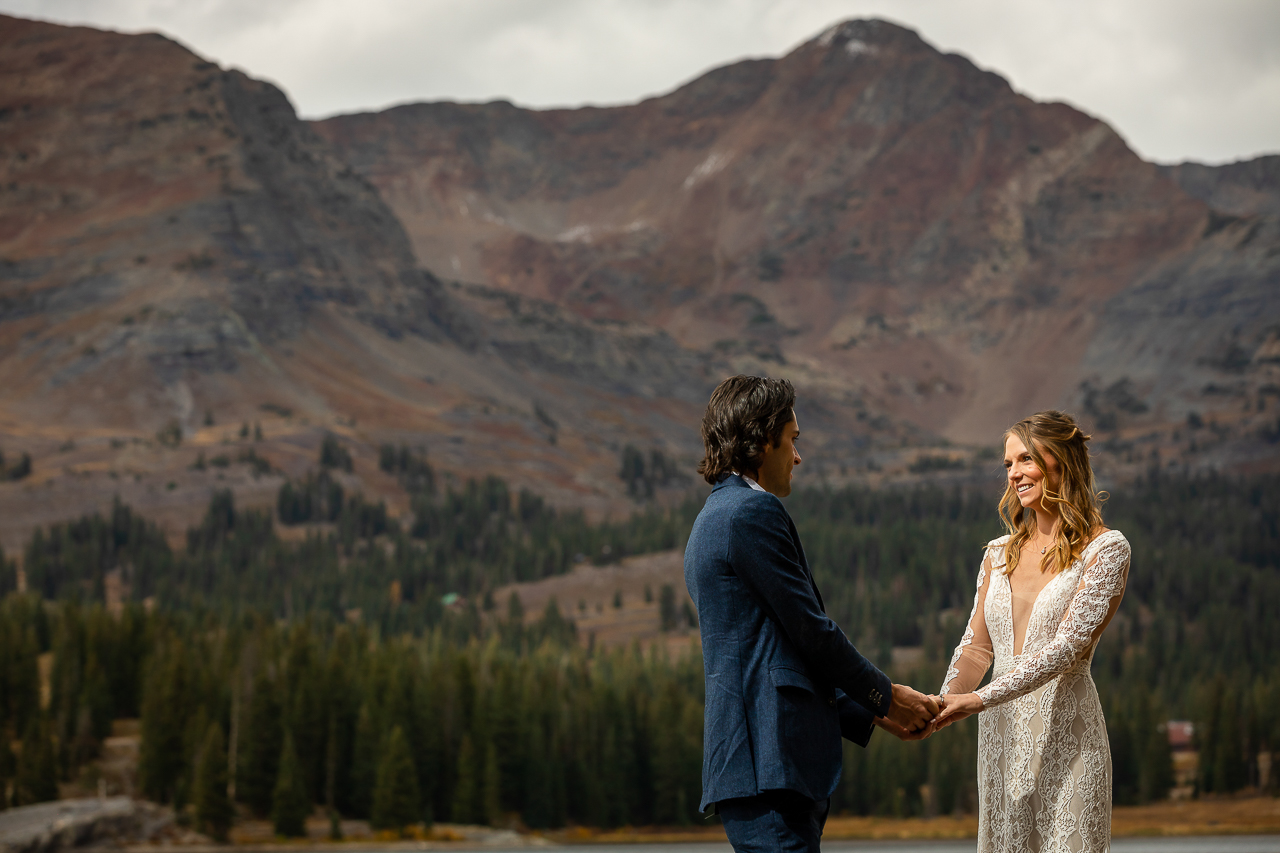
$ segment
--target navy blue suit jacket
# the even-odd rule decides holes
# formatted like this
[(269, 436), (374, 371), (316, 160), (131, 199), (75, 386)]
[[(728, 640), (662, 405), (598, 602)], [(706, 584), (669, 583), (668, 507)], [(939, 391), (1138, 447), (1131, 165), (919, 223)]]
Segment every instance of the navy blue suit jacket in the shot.
[(831, 795), (839, 781), (842, 761), (841, 735), (865, 747), (873, 730), (873, 718), (888, 713), (892, 682), (858, 652), (838, 626), (827, 616), (791, 518), (776, 495), (752, 489), (743, 478), (731, 474), (715, 487), (695, 522), (685, 551), (684, 578), (698, 611), (706, 682), (702, 808), (722, 800), (786, 788), (818, 801)]

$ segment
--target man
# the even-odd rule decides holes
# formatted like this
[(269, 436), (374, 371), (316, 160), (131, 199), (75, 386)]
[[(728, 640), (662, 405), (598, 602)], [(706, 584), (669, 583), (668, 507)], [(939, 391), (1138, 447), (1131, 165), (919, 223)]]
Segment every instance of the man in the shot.
[(685, 553), (685, 579), (699, 615), (706, 683), (702, 810), (714, 803), (735, 851), (818, 851), (829, 802), (841, 772), (841, 735), (865, 747), (876, 724), (907, 740), (923, 737), (939, 709), (935, 700), (890, 680), (860, 654), (825, 612), (794, 525), (779, 499), (790, 494), (793, 467), (800, 463), (794, 389), (788, 381), (738, 375), (722, 382), (713, 393), (701, 424), (706, 454), (698, 470), (714, 488), (694, 524)]

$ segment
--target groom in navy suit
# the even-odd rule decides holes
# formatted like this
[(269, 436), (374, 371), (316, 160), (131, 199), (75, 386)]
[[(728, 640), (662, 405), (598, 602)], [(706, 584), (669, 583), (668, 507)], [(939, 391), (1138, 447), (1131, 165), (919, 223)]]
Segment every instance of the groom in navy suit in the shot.
[(841, 772), (841, 735), (865, 747), (876, 725), (906, 740), (924, 737), (939, 709), (934, 699), (895, 683), (862, 656), (826, 613), (795, 528), (780, 499), (790, 494), (793, 467), (800, 463), (794, 389), (787, 380), (735, 375), (714, 391), (701, 424), (706, 454), (698, 470), (714, 487), (693, 527), (685, 552), (684, 577), (699, 614), (706, 683), (702, 810), (714, 803), (735, 851), (817, 851), (829, 804)]

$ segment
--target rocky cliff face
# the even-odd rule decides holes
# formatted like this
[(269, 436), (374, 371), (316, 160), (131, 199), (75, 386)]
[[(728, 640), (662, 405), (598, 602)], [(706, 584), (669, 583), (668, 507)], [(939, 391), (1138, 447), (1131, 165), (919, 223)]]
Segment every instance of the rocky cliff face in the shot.
[[(35, 473), (23, 483), (0, 484), (0, 539), (12, 548), (27, 525), (97, 508), (114, 493), (181, 526), (220, 484), (245, 490), (251, 500), (269, 500), (279, 478), (189, 471), (198, 453), (235, 455), (240, 424), (259, 423), (265, 432), (258, 449), (282, 473), (298, 474), (311, 464), (320, 435), (335, 431), (374, 459), (378, 442), (391, 440), (431, 446), (435, 464), (462, 477), (494, 472), (566, 500), (609, 505), (623, 490), (615, 475), (619, 449), (625, 442), (692, 454), (697, 410), (716, 377), (711, 360), (682, 350), (657, 328), (584, 320), (555, 308), (443, 283), (416, 262), (404, 229), (376, 189), (297, 116), (278, 88), (214, 66), (159, 35), (134, 36), (6, 18), (0, 21), (0, 451), (32, 453)], [(396, 493), (375, 471), (351, 487)]]
[(1159, 167), (1189, 194), (1205, 202), (1216, 211), (1235, 216), (1262, 214), (1280, 215), (1280, 155), (1270, 155), (1218, 166), (1210, 166), (1192, 162)]
[[(1214, 197), (1186, 192), (1170, 172), (1140, 160), (1107, 125), (1064, 105), (1034, 103), (961, 57), (939, 53), (909, 31), (880, 21), (852, 21), (832, 28), (782, 59), (745, 62), (716, 70), (668, 95), (618, 109), (527, 111), (505, 104), (421, 104), (321, 121), (315, 128), (379, 190), (405, 226), (419, 261), (432, 270), (554, 303), (581, 317), (636, 320), (665, 329), (686, 347), (711, 348), (736, 367), (788, 373), (866, 416), (885, 413), (958, 441), (985, 441), (1023, 413), (1054, 405), (1095, 412), (1106, 423), (1151, 427), (1213, 404), (1200, 394), (1230, 337), (1246, 350), (1266, 346), (1265, 318), (1279, 316), (1271, 226), (1260, 213), (1241, 221), (1211, 207)], [(1166, 344), (1169, 310), (1180, 310), (1196, 331)], [(1106, 409), (1097, 389), (1128, 388), (1128, 408)], [(1240, 392), (1255, 400), (1266, 382), (1260, 373)], [(1226, 282), (1248, 298), (1214, 299)], [(1202, 298), (1185, 314), (1190, 292)]]
[[(1271, 163), (1207, 173), (1141, 162), (1106, 125), (1063, 105), (1033, 103), (964, 59), (939, 53), (909, 31), (877, 20), (841, 23), (779, 60), (754, 60), (717, 69), (665, 96), (619, 108), (531, 111), (504, 104), (422, 104), (304, 124), (277, 88), (207, 63), (172, 41), (0, 18), (0, 451), (32, 453), (33, 476), (0, 486), (0, 541), (12, 548), (30, 526), (99, 507), (114, 494), (180, 529), (221, 485), (268, 503), (281, 479), (312, 467), (322, 434), (339, 434), (357, 456), (350, 488), (385, 495), (401, 513), (407, 498), (373, 461), (383, 440), (427, 446), (434, 464), (457, 478), (492, 472), (561, 500), (612, 513), (630, 508), (616, 471), (623, 446), (661, 449), (693, 467), (699, 414), (716, 380), (737, 370), (789, 376), (800, 386), (811, 458), (805, 467), (831, 479), (862, 473), (919, 471), (981, 463), (962, 443), (988, 443), (1012, 420), (1044, 406), (1070, 406), (1104, 431), (1117, 455), (1137, 466), (1195, 451), (1216, 464), (1258, 443), (1269, 459), (1280, 431), (1269, 408), (1280, 395), (1280, 227), (1270, 201)], [(234, 445), (261, 431), (255, 450), (272, 467), (191, 468), (200, 454), (243, 455)], [(1178, 432), (1194, 421), (1213, 434)]]

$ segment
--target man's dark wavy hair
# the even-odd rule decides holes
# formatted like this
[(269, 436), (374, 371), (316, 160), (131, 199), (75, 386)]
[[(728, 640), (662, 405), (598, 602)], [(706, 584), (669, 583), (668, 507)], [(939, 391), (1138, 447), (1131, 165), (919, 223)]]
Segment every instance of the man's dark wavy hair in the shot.
[(779, 442), (784, 427), (792, 420), (796, 394), (788, 380), (742, 375), (737, 375), (724, 380), (713, 392), (703, 418), (701, 428), (706, 457), (698, 465), (698, 471), (712, 486), (732, 471), (743, 473), (758, 471), (765, 446)]

